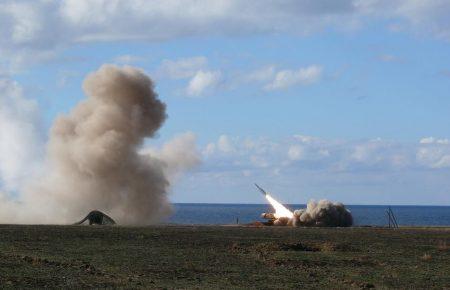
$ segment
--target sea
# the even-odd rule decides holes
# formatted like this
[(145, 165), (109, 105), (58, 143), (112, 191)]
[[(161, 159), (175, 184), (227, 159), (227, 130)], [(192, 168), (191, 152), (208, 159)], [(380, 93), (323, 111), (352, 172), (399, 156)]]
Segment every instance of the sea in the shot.
[[(219, 204), (197, 203), (177, 203), (173, 205), (174, 209), (174, 213), (167, 221), (168, 223), (179, 224), (219, 225), (232, 224), (244, 224), (259, 221), (266, 221), (260, 218), (261, 213), (266, 212), (273, 212), (269, 204)], [(450, 206), (390, 206), (400, 226), (450, 226)], [(388, 217), (386, 211), (389, 207), (385, 205), (348, 205), (345, 207), (351, 211), (356, 226), (384, 226), (388, 225)], [(305, 204), (295, 204), (293, 205), (285, 205), (292, 210), (305, 208)]]

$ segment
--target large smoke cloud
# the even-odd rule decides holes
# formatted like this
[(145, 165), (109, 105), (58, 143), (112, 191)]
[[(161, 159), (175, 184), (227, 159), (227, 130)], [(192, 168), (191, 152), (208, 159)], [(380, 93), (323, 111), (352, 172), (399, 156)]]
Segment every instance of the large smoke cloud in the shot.
[(160, 150), (141, 150), (144, 138), (153, 137), (166, 119), (165, 104), (158, 99), (152, 81), (140, 70), (130, 67), (121, 68), (111, 65), (104, 65), (97, 71), (89, 75), (82, 86), (88, 99), (78, 104), (67, 116), (59, 116), (51, 129), (47, 152), (46, 163), (38, 177), (24, 187), (22, 195), (16, 201), (0, 196), (0, 209), (6, 208), (0, 215), (0, 222), (40, 222), (63, 223), (75, 221), (92, 209), (98, 209), (106, 212), (123, 224), (147, 224), (156, 222), (171, 212), (167, 196), (171, 179), (181, 170), (189, 168), (199, 162), (192, 133), (180, 136), (167, 144)]
[(340, 202), (334, 203), (328, 200), (323, 199), (318, 202), (312, 200), (308, 202), (306, 209), (294, 210), (293, 226), (325, 226), (338, 227), (336, 226), (345, 227), (353, 225), (353, 219), (350, 211), (346, 209), (344, 205)]
[(342, 203), (338, 202), (335, 203), (325, 199), (323, 199), (318, 202), (314, 200), (309, 201), (306, 208), (302, 209), (298, 209), (294, 211), (292, 217), (284, 217), (274, 218), (274, 214), (263, 213), (261, 217), (266, 218), (273, 219), (273, 224), (277, 226), (292, 226), (325, 227), (348, 227), (353, 225), (353, 218), (351, 213)]

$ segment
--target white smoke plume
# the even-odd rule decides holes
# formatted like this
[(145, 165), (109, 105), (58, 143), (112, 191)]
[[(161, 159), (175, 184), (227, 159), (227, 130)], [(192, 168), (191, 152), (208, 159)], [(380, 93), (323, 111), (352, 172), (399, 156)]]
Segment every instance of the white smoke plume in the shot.
[(83, 86), (87, 99), (80, 103), (66, 116), (58, 117), (51, 130), (47, 150), (46, 164), (42, 166), (41, 174), (22, 188), (23, 193), (14, 200), (0, 195), (0, 222), (43, 223), (66, 223), (76, 221), (93, 209), (97, 209), (106, 212), (121, 224), (148, 224), (157, 222), (169, 214), (171, 209), (168, 197), (170, 182), (180, 171), (190, 168), (199, 162), (193, 134), (189, 133), (170, 142), (160, 150), (150, 150), (145, 155), (140, 151), (145, 138), (153, 137), (166, 119), (165, 104), (159, 100), (154, 90), (153, 82), (140, 70), (127, 66), (121, 68), (113, 65), (103, 65), (99, 70), (89, 75), (85, 80)]
[[(309, 201), (306, 208), (295, 210), (292, 218), (286, 217), (280, 217), (273, 220), (273, 224), (276, 226), (290, 226), (335, 227), (348, 227), (353, 225), (353, 218), (351, 213), (341, 202), (334, 203), (325, 199), (323, 199), (318, 202), (314, 200)], [(275, 218), (273, 214), (268, 214), (264, 213), (262, 218)]]
[(161, 149), (158, 149), (150, 147), (146, 148), (141, 152), (143, 155), (156, 156), (164, 162), (163, 171), (171, 183), (176, 181), (182, 173), (188, 170), (200, 162), (199, 152), (197, 151), (195, 134), (191, 132), (186, 133), (176, 136), (170, 141), (164, 144)]
[(308, 202), (306, 209), (294, 210), (293, 226), (316, 226), (339, 227), (347, 227), (353, 225), (353, 219), (350, 211), (340, 202), (334, 203), (325, 199), (323, 199), (318, 202), (312, 200)]

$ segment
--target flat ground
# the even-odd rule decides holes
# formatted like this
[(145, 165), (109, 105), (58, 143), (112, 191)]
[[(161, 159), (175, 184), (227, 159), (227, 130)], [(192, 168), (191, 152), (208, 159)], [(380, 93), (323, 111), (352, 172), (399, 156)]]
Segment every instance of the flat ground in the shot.
[(151, 288), (276, 288), (280, 289), (295, 288), (389, 288), (450, 289), (450, 228), (407, 228), (395, 230), (376, 228), (300, 228), (201, 226), (110, 227), (104, 226), (34, 226), (0, 225), (0, 288), (11, 287), (61, 287), (82, 288), (92, 287)]

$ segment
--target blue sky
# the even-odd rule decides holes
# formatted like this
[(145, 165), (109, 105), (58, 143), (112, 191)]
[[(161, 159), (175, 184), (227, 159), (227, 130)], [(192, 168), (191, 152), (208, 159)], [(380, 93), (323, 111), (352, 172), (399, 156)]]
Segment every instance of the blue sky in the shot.
[[(258, 182), (285, 202), (304, 203), (310, 198), (327, 198), (353, 204), (450, 204), (450, 22), (446, 16), (450, 6), (446, 1), (288, 1), (276, 3), (261, 1), (214, 1), (184, 2), (187, 12), (180, 11), (178, 1), (95, 1), (90, 3), (82, 1), (21, 1), (16, 3), (4, 1), (0, 15), (0, 31), (7, 37), (0, 42), (0, 78), (21, 88), (21, 97), (38, 102), (34, 112), (40, 116), (30, 120), (19, 112), (16, 116), (41, 128), (40, 143), (45, 143), (46, 135), (56, 115), (68, 113), (84, 96), (81, 85), (86, 75), (105, 63), (138, 66), (154, 79), (159, 96), (167, 105), (168, 119), (156, 139), (147, 141), (145, 146), (160, 146), (182, 132), (193, 132), (202, 162), (178, 179), (172, 189), (171, 200), (178, 202), (264, 202), (252, 184)], [(0, 180), (7, 184), (8, 166), (4, 165), (0, 171)], [(8, 85), (3, 85), (4, 97)]]

